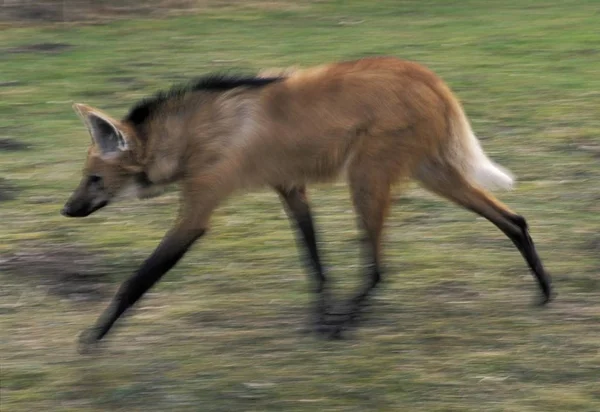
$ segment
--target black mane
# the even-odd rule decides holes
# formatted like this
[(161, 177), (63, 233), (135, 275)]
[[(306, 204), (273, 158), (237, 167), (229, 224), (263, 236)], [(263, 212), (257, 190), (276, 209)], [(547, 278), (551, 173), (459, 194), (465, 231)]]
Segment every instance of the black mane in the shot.
[(189, 92), (200, 91), (207, 91), (220, 92), (230, 90), (239, 87), (247, 87), (256, 88), (265, 86), (274, 82), (280, 81), (284, 77), (268, 77), (264, 78), (251, 76), (245, 76), (225, 74), (210, 74), (183, 85), (179, 85), (173, 86), (169, 91), (160, 91), (153, 96), (142, 100), (133, 107), (124, 119), (134, 125), (139, 125), (143, 123), (155, 113), (165, 101), (174, 98), (180, 97)]

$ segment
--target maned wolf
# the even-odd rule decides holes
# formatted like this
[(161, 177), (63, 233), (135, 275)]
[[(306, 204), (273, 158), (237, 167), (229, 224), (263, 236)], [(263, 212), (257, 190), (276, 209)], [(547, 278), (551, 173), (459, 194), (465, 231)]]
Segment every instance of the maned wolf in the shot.
[[(64, 216), (83, 217), (105, 206), (125, 193), (134, 194), (141, 198), (157, 195), (165, 185), (179, 182), (182, 194), (179, 215), (174, 226), (135, 274), (122, 284), (111, 304), (94, 327), (81, 334), (82, 348), (103, 338), (117, 319), (166, 273), (206, 231), (212, 211), (231, 193), (271, 186), (280, 196), (290, 216), (296, 224), (309, 256), (317, 299), (315, 330), (336, 336), (356, 315), (381, 276), (381, 234), (390, 201), (391, 185), (413, 178), (428, 189), (486, 218), (500, 229), (518, 248), (535, 276), (543, 293), (542, 303), (548, 302), (552, 296), (550, 276), (545, 271), (529, 234), (525, 219), (494, 198), (485, 188), (511, 188), (513, 180), (509, 172), (494, 164), (484, 153), (459, 102), (445, 83), (428, 69), (416, 63), (389, 57), (379, 57), (330, 64), (270, 77), (266, 75), (247, 78), (227, 76), (209, 76), (185, 87), (179, 87), (140, 102), (120, 121), (99, 110), (79, 103), (73, 106), (88, 128), (92, 139), (80, 184), (62, 210)], [(326, 279), (317, 249), (315, 232), (305, 188), (308, 183), (331, 181), (341, 175), (347, 179), (360, 226), (365, 236), (368, 268), (366, 285), (349, 303), (348, 313), (333, 323), (327, 314)]]

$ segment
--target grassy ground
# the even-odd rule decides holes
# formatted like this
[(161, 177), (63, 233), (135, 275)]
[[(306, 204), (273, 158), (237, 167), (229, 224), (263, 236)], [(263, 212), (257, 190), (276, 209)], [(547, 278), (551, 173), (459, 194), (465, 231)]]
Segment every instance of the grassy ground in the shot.
[[(178, 17), (113, 21), (95, 25), (7, 26), (0, 34), (4, 58), (0, 63), (0, 134), (1, 406), (3, 411), (163, 410), (264, 410), (546, 411), (599, 411), (600, 353), (600, 41), (598, 5), (590, 1), (504, 1), (466, 0), (455, 6), (443, 1), (366, 1), (252, 2), (245, 7), (221, 1)], [(170, 224), (176, 205), (176, 193), (149, 201), (118, 204), (84, 220), (67, 220), (57, 213), (78, 180), (89, 137), (70, 107), (73, 101), (89, 103), (120, 117), (136, 99), (188, 76), (226, 68), (253, 70), (268, 66), (306, 65), (373, 54), (390, 54), (424, 62), (440, 74), (461, 97), (488, 154), (519, 176), (519, 188), (500, 197), (528, 219), (541, 256), (554, 278), (559, 298), (546, 309), (532, 307), (537, 287), (518, 253), (494, 226), (414, 186), (397, 198), (385, 237), (386, 276), (367, 323), (346, 340), (333, 343), (298, 333), (310, 302), (307, 284), (290, 227), (274, 193), (267, 191), (232, 198), (213, 218), (213, 230), (110, 335), (101, 354), (81, 357), (75, 353), (75, 336), (96, 318), (116, 288), (151, 251)], [(325, 256), (339, 299), (348, 295), (360, 282), (357, 237), (346, 187), (340, 184), (310, 189)]]

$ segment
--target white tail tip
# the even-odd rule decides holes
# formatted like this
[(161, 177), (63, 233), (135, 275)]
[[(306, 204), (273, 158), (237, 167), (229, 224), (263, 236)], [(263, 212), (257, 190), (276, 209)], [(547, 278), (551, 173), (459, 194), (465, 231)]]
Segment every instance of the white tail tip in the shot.
[(484, 187), (490, 190), (509, 190), (513, 189), (515, 180), (514, 176), (506, 169), (486, 159), (486, 161), (476, 167), (475, 174), (475, 180)]

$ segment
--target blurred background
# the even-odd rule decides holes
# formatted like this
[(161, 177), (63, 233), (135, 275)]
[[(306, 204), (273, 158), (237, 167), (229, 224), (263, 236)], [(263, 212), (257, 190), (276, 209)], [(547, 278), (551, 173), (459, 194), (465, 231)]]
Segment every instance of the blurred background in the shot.
[[(0, 257), (1, 411), (165, 410), (344, 411), (386, 410), (427, 411), (600, 411), (599, 373), (600, 321), (600, 11), (597, 1), (529, 0), (494, 2), (484, 0), (346, 1), (158, 0), (148, 1), (4, 0), (0, 7)], [(539, 252), (554, 281), (558, 298), (545, 309), (532, 306), (538, 289), (518, 251), (493, 225), (415, 186), (395, 197), (384, 240), (385, 278), (365, 322), (345, 340), (333, 342), (300, 333), (312, 301), (305, 272), (290, 225), (275, 193), (267, 190), (233, 197), (219, 208), (212, 221), (212, 229), (109, 336), (101, 352), (90, 357), (76, 354), (76, 334), (96, 320), (118, 286), (152, 251), (173, 220), (178, 198), (174, 191), (154, 200), (120, 202), (84, 220), (67, 220), (58, 213), (79, 179), (90, 136), (71, 108), (73, 101), (91, 104), (120, 119), (138, 99), (191, 77), (215, 71), (253, 72), (270, 67), (303, 66), (384, 54), (420, 61), (436, 71), (458, 94), (488, 155), (517, 174), (517, 188), (498, 197), (528, 219)], [(308, 188), (336, 301), (341, 301), (357, 288), (362, 277), (353, 212), (345, 183)]]

